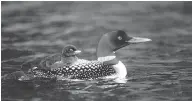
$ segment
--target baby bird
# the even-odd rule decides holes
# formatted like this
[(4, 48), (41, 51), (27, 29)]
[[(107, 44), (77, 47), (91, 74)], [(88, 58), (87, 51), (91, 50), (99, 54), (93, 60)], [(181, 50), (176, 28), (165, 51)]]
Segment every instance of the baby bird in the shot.
[(76, 55), (82, 52), (79, 50), (78, 51), (76, 47), (72, 45), (69, 45), (63, 48), (60, 61), (55, 62), (55, 63), (50, 66), (52, 70), (53, 69), (56, 69), (63, 66), (68, 66), (73, 64), (77, 62), (78, 61), (78, 57)]
[(76, 50), (78, 49), (74, 46), (72, 45), (68, 45), (64, 47), (61, 54), (55, 54), (47, 57), (43, 60), (42, 61), (41, 60), (40, 67), (45, 69), (46, 66), (46, 69), (52, 69), (50, 70), (57, 69), (59, 67), (72, 65), (72, 64), (77, 62), (78, 61), (78, 57), (76, 55), (82, 52), (80, 50)]

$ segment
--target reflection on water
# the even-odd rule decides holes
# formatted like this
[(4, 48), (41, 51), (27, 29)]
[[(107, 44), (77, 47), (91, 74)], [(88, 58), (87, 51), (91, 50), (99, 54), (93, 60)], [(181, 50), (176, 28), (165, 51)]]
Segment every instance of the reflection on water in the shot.
[[(68, 81), (42, 80), (41, 79), (22, 81), (12, 79), (2, 80), (2, 100), (7, 101), (59, 101), (63, 100), (70, 101), (78, 100), (76, 101), (105, 101), (109, 100), (114, 101), (181, 101), (192, 101), (192, 68), (192, 46), (191, 42), (192, 34), (191, 35), (192, 27), (191, 13), (189, 10), (191, 2), (106, 2), (2, 2), (2, 31), (1, 38), (2, 42), (1, 46), (2, 50), (1, 72), (3, 76), (22, 69), (25, 72), (40, 61), (44, 56), (60, 52), (63, 47), (68, 44), (72, 44), (84, 51), (79, 56), (79, 57), (91, 60), (96, 58), (95, 54), (97, 43), (101, 35), (107, 32), (118, 29), (123, 29), (127, 31), (130, 36), (138, 36), (151, 38), (154, 41), (147, 43), (135, 45), (131, 45), (118, 51), (117, 55), (127, 67), (128, 73), (128, 82), (124, 84), (118, 84), (112, 81), (101, 80), (87, 81), (76, 81), (78, 82)], [(21, 68), (21, 63), (28, 62), (25, 66)], [(18, 78), (14, 76), (11, 78)]]

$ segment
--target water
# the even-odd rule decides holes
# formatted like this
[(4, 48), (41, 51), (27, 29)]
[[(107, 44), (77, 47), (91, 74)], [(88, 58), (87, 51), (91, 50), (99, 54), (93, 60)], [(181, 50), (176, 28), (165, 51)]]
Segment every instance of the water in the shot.
[[(3, 80), (1, 84), (2, 86), (2, 101), (75, 101), (128, 101), (192, 101), (192, 45), (192, 26), (192, 22), (190, 8), (190, 2), (2, 2), (2, 11), (1, 54), (1, 76), (20, 70), (23, 62), (35, 60), (39, 62), (38, 58), (55, 53), (60, 52), (63, 47), (68, 44), (72, 44), (84, 52), (78, 57), (89, 59), (89, 60), (96, 59), (95, 54), (97, 43), (102, 34), (118, 29), (124, 29), (131, 36), (137, 36), (150, 38), (154, 41), (135, 45), (132, 45), (117, 51), (117, 55), (127, 67), (128, 75), (128, 82), (124, 84), (119, 84), (112, 81), (107, 81), (103, 80), (99, 81), (88, 81), (84, 82), (80, 81), (76, 82), (48, 80), (38, 80), (21, 82), (16, 80)], [(29, 66), (22, 68), (22, 70), (26, 71), (31, 67)]]

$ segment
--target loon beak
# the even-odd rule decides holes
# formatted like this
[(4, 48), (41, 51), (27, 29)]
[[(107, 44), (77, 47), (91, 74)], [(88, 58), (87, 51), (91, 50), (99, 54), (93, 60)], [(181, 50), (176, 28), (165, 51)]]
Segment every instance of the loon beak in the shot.
[(152, 41), (151, 39), (147, 38), (134, 37), (131, 38), (131, 39), (127, 41), (127, 42), (132, 44), (145, 42)]
[(81, 50), (78, 50), (74, 51), (75, 54), (77, 54), (81, 53)]

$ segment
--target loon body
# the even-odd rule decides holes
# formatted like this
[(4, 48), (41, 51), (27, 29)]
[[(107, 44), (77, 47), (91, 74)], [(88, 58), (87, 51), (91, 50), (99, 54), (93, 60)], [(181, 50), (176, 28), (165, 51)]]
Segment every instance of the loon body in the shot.
[(116, 72), (114, 70), (110, 65), (105, 64), (102, 62), (95, 60), (97, 61), (91, 61), (79, 64), (77, 64), (69, 66), (60, 67), (56, 69), (49, 71), (40, 69), (35, 70), (35, 72), (34, 72), (37, 78), (38, 77), (50, 78), (61, 77), (65, 77), (71, 79), (93, 79), (101, 77), (110, 75)]
[(126, 67), (125, 66), (115, 55), (115, 51), (121, 48), (131, 44), (139, 43), (144, 42), (151, 41), (151, 39), (145, 38), (131, 37), (126, 34), (127, 33), (122, 30), (117, 30), (119, 31), (115, 31), (108, 33), (104, 34), (101, 38), (98, 44), (97, 51), (97, 58), (99, 59), (92, 61), (88, 61), (68, 66), (60, 67), (56, 69), (50, 70), (43, 70), (36, 68), (35, 68), (31, 71), (33, 72), (35, 76), (39, 77), (39, 76), (47, 78), (61, 77), (73, 79), (95, 79), (105, 77), (114, 78), (118, 78), (123, 79), (126, 77), (127, 73)]

